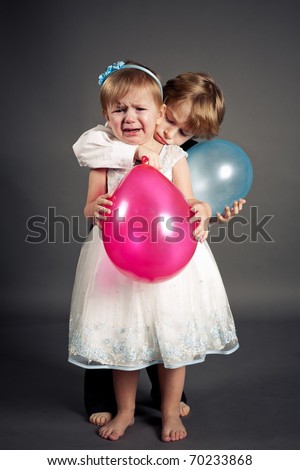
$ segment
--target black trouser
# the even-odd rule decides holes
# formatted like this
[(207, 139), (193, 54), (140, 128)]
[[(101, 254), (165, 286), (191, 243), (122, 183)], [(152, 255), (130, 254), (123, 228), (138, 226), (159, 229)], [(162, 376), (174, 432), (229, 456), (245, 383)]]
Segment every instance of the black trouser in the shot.
[[(112, 374), (112, 369), (86, 369), (84, 379), (84, 402), (86, 411), (88, 416), (95, 412), (108, 411), (115, 415), (117, 407), (115, 397)], [(160, 402), (161, 398), (160, 393), (158, 373), (158, 369), (156, 365), (152, 365), (146, 369), (152, 385), (151, 395), (157, 407), (160, 408)], [(181, 400), (186, 403), (187, 401), (184, 391)]]

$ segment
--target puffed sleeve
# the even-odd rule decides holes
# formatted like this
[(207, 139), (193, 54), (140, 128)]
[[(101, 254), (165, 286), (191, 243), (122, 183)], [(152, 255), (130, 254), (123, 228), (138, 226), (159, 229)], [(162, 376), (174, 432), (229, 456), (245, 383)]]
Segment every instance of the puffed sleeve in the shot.
[(165, 176), (171, 180), (171, 182), (173, 178), (172, 175), (174, 165), (176, 164), (179, 159), (183, 158), (187, 158), (187, 153), (180, 148), (179, 146), (173, 145), (165, 145), (162, 150), (161, 152), (162, 170)]
[(125, 169), (132, 168), (134, 163), (134, 156), (137, 146), (124, 143), (117, 139), (113, 134), (110, 128), (102, 125), (99, 125), (85, 132), (84, 132), (73, 146), (73, 150), (80, 166), (85, 166), (91, 168), (100, 168)]

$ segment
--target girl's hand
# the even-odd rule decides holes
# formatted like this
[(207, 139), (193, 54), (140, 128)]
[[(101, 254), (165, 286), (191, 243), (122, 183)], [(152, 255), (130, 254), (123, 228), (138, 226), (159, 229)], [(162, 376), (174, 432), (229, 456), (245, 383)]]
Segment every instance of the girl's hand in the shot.
[(200, 222), (194, 231), (193, 234), (197, 241), (199, 241), (202, 243), (207, 239), (209, 231), (209, 223), (212, 213), (211, 207), (207, 203), (198, 201), (192, 204), (191, 209), (195, 214), (190, 220), (190, 224), (196, 221)]
[(149, 161), (148, 164), (158, 170), (161, 170), (162, 166), (161, 164), (161, 160), (159, 154), (154, 151), (150, 148), (145, 145), (140, 145), (137, 149), (135, 155), (135, 159), (138, 160), (142, 160), (143, 155), (144, 156), (148, 157)]
[(246, 202), (246, 200), (241, 198), (239, 200), (234, 202), (232, 208), (228, 206), (226, 206), (224, 211), (223, 214), (217, 213), (217, 219), (219, 223), (225, 223), (229, 221), (230, 219), (236, 215), (238, 215), (241, 210), (242, 210), (243, 206)]
[(111, 214), (111, 210), (107, 207), (104, 206), (111, 206), (113, 205), (112, 201), (108, 199), (113, 195), (109, 193), (105, 194), (100, 196), (94, 201), (93, 214), (94, 220), (96, 225), (100, 227), (101, 225), (101, 220), (107, 220), (107, 216), (105, 215), (109, 215)]

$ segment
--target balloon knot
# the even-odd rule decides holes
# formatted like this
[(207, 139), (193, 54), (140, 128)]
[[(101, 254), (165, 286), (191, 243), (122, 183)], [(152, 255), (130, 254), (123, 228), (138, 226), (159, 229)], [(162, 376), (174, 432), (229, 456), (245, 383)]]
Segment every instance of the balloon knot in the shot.
[(149, 158), (147, 156), (143, 156), (141, 159), (141, 161), (144, 165), (145, 164), (149, 162)]

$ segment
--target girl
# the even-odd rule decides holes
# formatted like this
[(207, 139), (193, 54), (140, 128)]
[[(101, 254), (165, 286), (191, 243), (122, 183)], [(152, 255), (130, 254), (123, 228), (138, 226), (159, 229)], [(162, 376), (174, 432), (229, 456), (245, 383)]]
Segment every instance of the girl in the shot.
[[(231, 353), (238, 347), (234, 324), (223, 285), (215, 262), (205, 241), (207, 237), (207, 222), (211, 214), (209, 206), (194, 199), (185, 154), (179, 147), (162, 145), (153, 138), (155, 127), (162, 122), (163, 112), (161, 86), (156, 76), (149, 70), (137, 65), (123, 63), (109, 69), (102, 78), (101, 100), (104, 114), (116, 138), (132, 145), (144, 145), (156, 154), (160, 154), (162, 171), (183, 192), (200, 223), (194, 234), (200, 240), (195, 255), (184, 271), (172, 279), (160, 284), (145, 284), (132, 281), (121, 274), (113, 267), (105, 252), (101, 239), (97, 235), (98, 228), (96, 224), (82, 249), (77, 270), (72, 301), (70, 323), (70, 361), (85, 368), (112, 368), (118, 412), (115, 418), (100, 428), (100, 436), (113, 440), (118, 439), (133, 422), (138, 370), (154, 363), (159, 363), (158, 370), (161, 392), (162, 440), (166, 442), (186, 438), (186, 431), (179, 417), (179, 405), (184, 383), (185, 365), (203, 361), (207, 353)], [(91, 170), (85, 215), (98, 221), (110, 213), (111, 202), (107, 199), (128, 170)], [(177, 300), (171, 308), (170, 298)]]
[[(181, 146), (185, 150), (198, 143), (190, 137), (208, 139), (214, 137), (219, 134), (219, 127), (223, 120), (225, 109), (223, 93), (210, 75), (199, 72), (188, 72), (179, 75), (175, 78), (168, 81), (163, 88), (166, 113), (161, 123), (156, 127), (155, 136), (157, 140)], [(129, 169), (133, 167), (134, 161), (139, 159), (146, 153), (150, 159), (149, 163), (159, 169), (161, 165), (160, 157), (143, 146), (129, 145), (116, 139), (109, 126), (98, 125), (84, 133), (73, 146), (74, 151), (80, 165), (92, 168), (104, 168)], [(86, 369), (84, 377), (84, 401), (87, 414), (91, 423), (101, 425), (110, 420), (116, 408), (111, 370), (97, 369)], [(157, 366), (153, 365), (146, 369), (152, 385), (151, 395), (157, 407), (160, 408), (160, 392)], [(217, 220), (222, 223), (228, 221), (233, 215), (237, 215), (242, 208), (246, 200), (241, 199), (233, 204), (233, 208), (225, 207), (223, 214), (218, 214)], [(190, 409), (186, 402), (186, 396), (183, 392), (180, 408), (180, 415), (185, 416), (189, 413)]]

